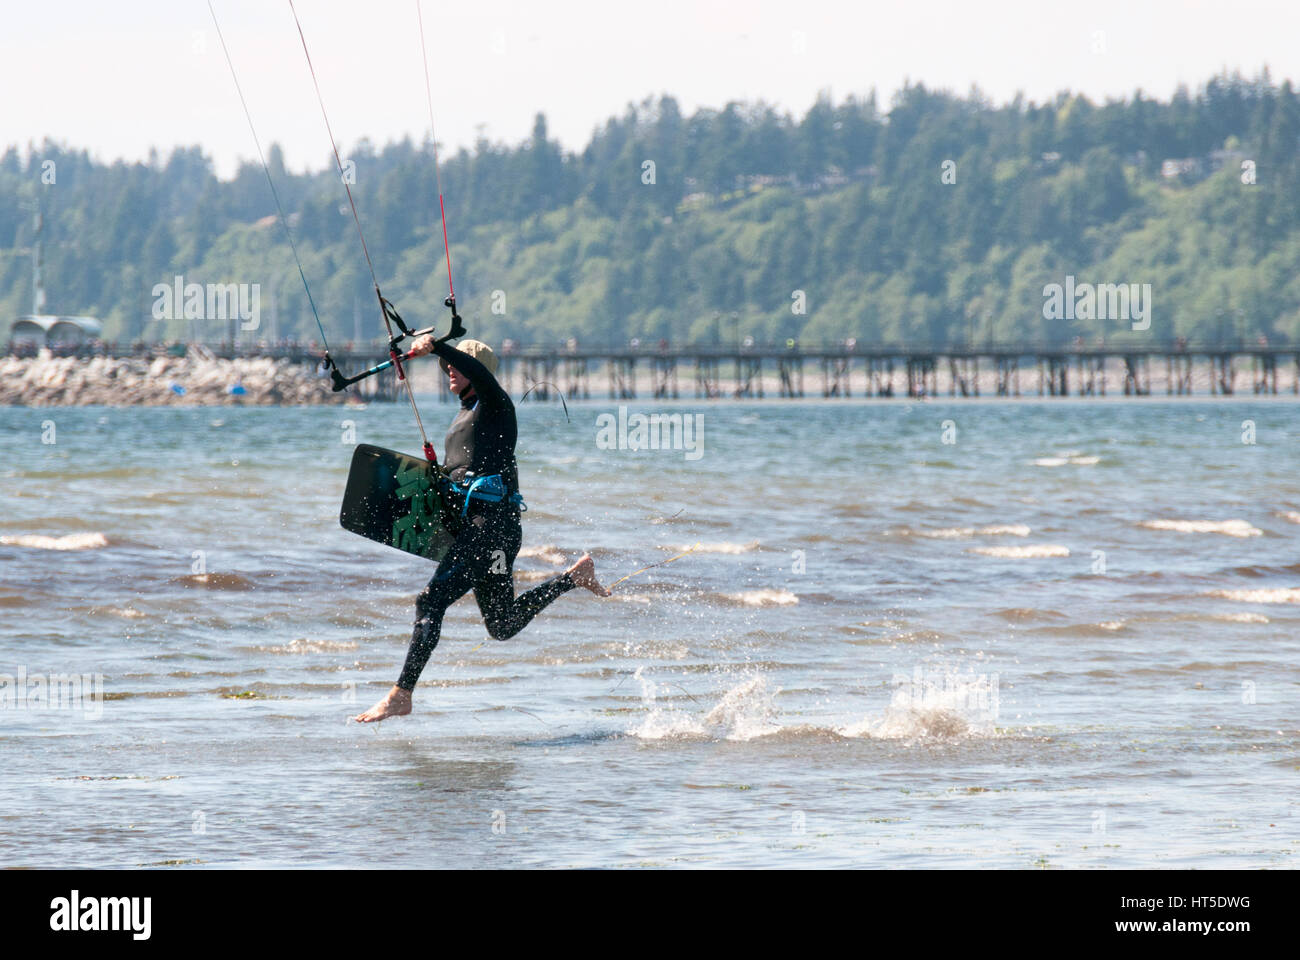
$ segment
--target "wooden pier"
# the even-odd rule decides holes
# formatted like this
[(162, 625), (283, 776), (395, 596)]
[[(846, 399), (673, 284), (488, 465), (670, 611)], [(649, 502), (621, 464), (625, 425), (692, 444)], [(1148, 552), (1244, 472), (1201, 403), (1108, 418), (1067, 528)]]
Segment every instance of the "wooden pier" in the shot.
[[(860, 343), (853, 347), (705, 347), (617, 349), (518, 348), (499, 353), (498, 376), (514, 398), (527, 402), (600, 397), (617, 400), (802, 398), (807, 397), (847, 398), (1038, 397), (1300, 395), (1300, 345), (1228, 344), (1179, 344), (1128, 346), (1001, 346), (940, 348), (865, 346)], [(208, 345), (216, 356), (267, 355), (306, 365), (319, 364), (321, 352), (308, 346), (273, 349)], [(388, 359), (382, 347), (377, 345), (334, 352), (339, 368), (350, 374)], [(363, 399), (397, 399), (399, 383), (388, 370), (350, 388)], [(429, 361), (409, 363), (418, 390), (433, 390)], [(450, 403), (446, 390), (438, 395)]]
[(591, 350), (519, 350), (501, 355), (498, 376), (514, 397), (540, 401), (600, 397), (616, 400), (697, 399), (827, 398), (1060, 397), (1238, 395), (1300, 395), (1300, 347), (1214, 346), (1196, 348), (1148, 347), (1053, 349), (1004, 348), (931, 350), (896, 348), (763, 349)]

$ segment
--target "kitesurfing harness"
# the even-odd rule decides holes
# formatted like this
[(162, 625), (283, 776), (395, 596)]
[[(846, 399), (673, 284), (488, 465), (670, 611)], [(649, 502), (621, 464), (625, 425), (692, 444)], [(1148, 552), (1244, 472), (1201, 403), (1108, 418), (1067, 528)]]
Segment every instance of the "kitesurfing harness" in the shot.
[(467, 476), (464, 480), (458, 481), (447, 479), (451, 492), (464, 500), (461, 512), (462, 517), (467, 516), (471, 500), (475, 499), (490, 503), (508, 502), (518, 507), (522, 513), (528, 509), (518, 489), (511, 491), (507, 486), (501, 474), (495, 474), (480, 477)]

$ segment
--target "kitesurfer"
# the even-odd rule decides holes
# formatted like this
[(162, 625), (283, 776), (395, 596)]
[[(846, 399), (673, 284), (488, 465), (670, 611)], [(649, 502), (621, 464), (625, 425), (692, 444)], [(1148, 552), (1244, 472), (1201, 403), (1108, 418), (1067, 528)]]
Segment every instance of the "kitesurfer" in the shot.
[(506, 641), (525, 627), (533, 617), (564, 592), (581, 586), (602, 597), (610, 594), (597, 580), (591, 555), (585, 555), (564, 573), (522, 594), (514, 595), (513, 563), (522, 544), (517, 469), (514, 450), (518, 431), (513, 403), (496, 378), (497, 358), (489, 347), (478, 340), (464, 340), (455, 348), (428, 335), (415, 339), (409, 352), (414, 357), (434, 352), (448, 377), (450, 390), (460, 398), (461, 406), (446, 436), (444, 470), (450, 481), (450, 514), (459, 519), (460, 529), (425, 590), (418, 597), (413, 635), (399, 679), (383, 699), (353, 720), (371, 722), (411, 713), (412, 692), (439, 639), (444, 611), (472, 588), (490, 636)]

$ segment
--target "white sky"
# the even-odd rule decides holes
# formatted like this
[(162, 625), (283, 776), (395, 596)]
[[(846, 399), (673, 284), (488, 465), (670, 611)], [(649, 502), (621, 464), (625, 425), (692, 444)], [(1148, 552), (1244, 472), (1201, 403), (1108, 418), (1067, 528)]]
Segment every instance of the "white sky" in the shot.
[[(877, 88), (882, 108), (906, 78), (965, 94), (974, 83), (999, 104), (1021, 91), (1039, 102), (1066, 88), (1098, 100), (1130, 95), (1136, 87), (1164, 99), (1182, 82), (1193, 88), (1224, 67), (1252, 76), (1266, 64), (1275, 80), (1300, 78), (1300, 0), (1087, 0), (913, 0), (895, 3), (770, 0), (535, 0), (531, 2), (423, 0), (439, 141), (447, 153), (473, 142), (477, 131), (512, 144), (528, 136), (535, 112), (546, 113), (552, 134), (570, 150), (584, 147), (595, 126), (649, 95), (672, 94), (687, 112), (736, 100), (765, 100), (799, 116), (825, 88), (838, 100)], [(0, 17), (0, 146), (38, 144), (48, 136), (107, 160), (145, 158), (150, 147), (201, 144), (224, 177), (255, 151), (204, 0), (48, 0), (5, 4)], [(429, 124), (414, 0), (296, 0), (340, 147), (367, 135), (376, 145), (408, 135), (421, 140)], [(291, 169), (322, 168), (328, 159), (328, 143), (288, 4), (279, 0), (213, 0), (263, 145), (280, 142)]]

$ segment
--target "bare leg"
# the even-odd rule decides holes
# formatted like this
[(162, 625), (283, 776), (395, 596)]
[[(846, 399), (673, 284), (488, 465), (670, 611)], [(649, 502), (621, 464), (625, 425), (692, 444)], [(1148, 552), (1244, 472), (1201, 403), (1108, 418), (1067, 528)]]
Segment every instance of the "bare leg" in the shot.
[(589, 554), (585, 554), (581, 559), (570, 568), (567, 572), (575, 586), (584, 587), (599, 596), (609, 596), (610, 592), (599, 583), (594, 570), (594, 562)]
[(412, 697), (411, 692), (397, 686), (393, 686), (386, 696), (367, 711), (351, 718), (355, 721), (365, 723), (381, 721), (389, 717), (408, 715), (412, 709)]

